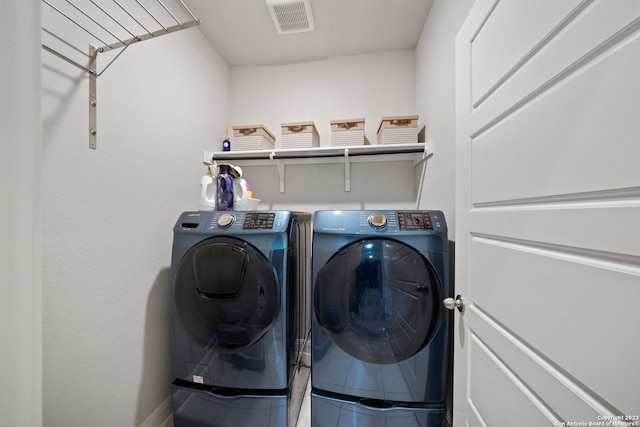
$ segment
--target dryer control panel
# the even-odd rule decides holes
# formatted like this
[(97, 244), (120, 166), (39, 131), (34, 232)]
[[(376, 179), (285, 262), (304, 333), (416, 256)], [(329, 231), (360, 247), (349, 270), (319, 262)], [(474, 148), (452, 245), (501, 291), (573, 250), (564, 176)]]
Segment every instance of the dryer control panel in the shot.
[(273, 228), (275, 219), (275, 213), (270, 213), (247, 213), (243, 225), (243, 230), (269, 230)]
[(397, 219), (392, 217), (390, 222), (386, 214), (380, 213), (372, 213), (367, 218), (367, 222), (369, 226), (375, 229), (383, 229), (389, 224), (401, 231), (429, 230), (433, 230), (433, 226), (429, 212), (423, 212), (418, 211), (414, 212), (397, 212)]
[(419, 230), (433, 230), (433, 226), (429, 212), (398, 212), (398, 223), (400, 231)]
[(379, 234), (385, 234), (392, 233), (429, 235), (446, 233), (447, 231), (444, 215), (441, 211), (433, 210), (337, 210), (331, 211), (317, 211), (314, 217), (314, 232), (329, 234), (357, 234), (368, 235), (372, 233)]

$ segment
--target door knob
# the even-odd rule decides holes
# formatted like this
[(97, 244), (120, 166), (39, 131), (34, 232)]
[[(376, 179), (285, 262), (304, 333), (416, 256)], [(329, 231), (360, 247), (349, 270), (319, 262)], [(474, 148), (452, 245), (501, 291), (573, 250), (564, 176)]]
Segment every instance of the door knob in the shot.
[(456, 308), (461, 312), (463, 312), (465, 308), (465, 303), (464, 299), (461, 295), (457, 295), (455, 300), (454, 299), (450, 297), (443, 300), (443, 306), (449, 310), (453, 310)]

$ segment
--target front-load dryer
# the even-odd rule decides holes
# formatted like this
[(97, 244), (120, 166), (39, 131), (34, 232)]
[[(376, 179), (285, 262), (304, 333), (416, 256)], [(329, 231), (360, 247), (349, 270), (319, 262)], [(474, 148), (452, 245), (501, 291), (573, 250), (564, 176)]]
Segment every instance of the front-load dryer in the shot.
[(447, 225), (441, 211), (386, 211), (320, 211), (315, 213), (312, 250), (313, 307), (312, 334), (312, 426), (319, 427), (364, 425), (369, 426), (438, 427), (445, 426), (450, 316), (443, 308), (442, 301), (451, 295), (449, 282)]
[(302, 398), (291, 395), (293, 381), (300, 372), (302, 351), (310, 329), (310, 321), (305, 322), (304, 308), (310, 295), (308, 267), (310, 256), (310, 214), (281, 211), (183, 212), (175, 225), (171, 269), (171, 308), (172, 356), (175, 379), (173, 386), (174, 422), (176, 426), (230, 426), (247, 425), (286, 426), (296, 420)]

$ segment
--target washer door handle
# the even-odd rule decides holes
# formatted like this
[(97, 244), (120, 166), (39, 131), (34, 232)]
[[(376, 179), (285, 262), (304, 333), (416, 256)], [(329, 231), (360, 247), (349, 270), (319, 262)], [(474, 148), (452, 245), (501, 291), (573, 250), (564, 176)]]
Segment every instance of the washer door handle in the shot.
[(422, 284), (418, 284), (415, 288), (416, 292), (418, 292), (426, 294), (429, 292), (429, 289), (427, 285)]
[(465, 301), (463, 296), (457, 294), (456, 299), (454, 299), (450, 297), (443, 300), (443, 306), (449, 310), (453, 310), (457, 307), (458, 311), (463, 312), (465, 308)]

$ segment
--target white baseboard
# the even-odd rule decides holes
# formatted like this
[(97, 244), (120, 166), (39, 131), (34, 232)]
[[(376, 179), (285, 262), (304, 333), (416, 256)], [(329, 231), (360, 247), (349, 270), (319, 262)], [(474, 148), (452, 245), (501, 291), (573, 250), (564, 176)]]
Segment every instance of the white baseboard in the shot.
[(170, 394), (138, 427), (173, 427), (173, 420), (172, 397)]

